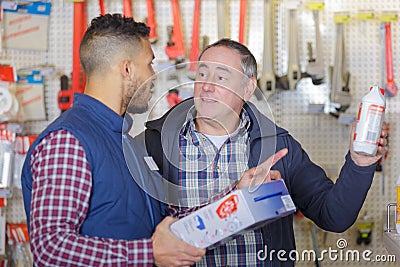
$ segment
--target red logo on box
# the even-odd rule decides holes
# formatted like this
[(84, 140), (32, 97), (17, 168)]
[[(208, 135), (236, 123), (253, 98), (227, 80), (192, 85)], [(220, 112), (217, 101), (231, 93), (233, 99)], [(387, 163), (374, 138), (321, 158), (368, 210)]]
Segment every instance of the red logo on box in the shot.
[(239, 199), (237, 195), (232, 195), (219, 205), (216, 211), (219, 217), (222, 219), (229, 217), (232, 214), (237, 211), (238, 207), (237, 207)]

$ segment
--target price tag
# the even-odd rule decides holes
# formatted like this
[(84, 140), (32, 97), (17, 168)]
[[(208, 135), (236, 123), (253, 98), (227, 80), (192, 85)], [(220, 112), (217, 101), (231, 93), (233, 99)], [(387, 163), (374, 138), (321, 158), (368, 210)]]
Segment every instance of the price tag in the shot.
[(365, 21), (372, 20), (375, 18), (375, 14), (372, 12), (361, 12), (357, 14), (357, 19), (361, 21)]
[(334, 22), (338, 24), (342, 23), (346, 23), (350, 21), (350, 15), (348, 14), (336, 14), (338, 15), (334, 15)]
[(316, 11), (314, 10), (323, 11), (324, 9), (324, 2), (308, 2), (306, 5), (308, 10), (309, 10)]
[(398, 15), (396, 14), (381, 14), (380, 19), (383, 22), (397, 22), (398, 20)]

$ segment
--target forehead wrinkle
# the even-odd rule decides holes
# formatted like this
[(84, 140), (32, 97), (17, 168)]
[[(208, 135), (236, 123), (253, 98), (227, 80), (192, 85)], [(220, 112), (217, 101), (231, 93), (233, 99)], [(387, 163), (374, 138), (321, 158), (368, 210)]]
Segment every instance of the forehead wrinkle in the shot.
[(215, 69), (227, 72), (231, 74), (232, 73), (229, 68), (223, 67), (218, 67)]
[[(221, 66), (217, 66), (216, 69), (217, 70), (226, 71), (224, 72), (232, 73), (232, 72), (229, 68)], [(209, 69), (211, 68), (205, 63), (200, 63), (198, 68), (203, 68), (201, 67)]]

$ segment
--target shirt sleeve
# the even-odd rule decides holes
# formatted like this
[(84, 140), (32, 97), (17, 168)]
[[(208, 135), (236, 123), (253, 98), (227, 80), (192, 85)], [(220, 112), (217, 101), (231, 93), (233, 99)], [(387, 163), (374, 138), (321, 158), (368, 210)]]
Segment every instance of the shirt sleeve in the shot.
[(356, 220), (364, 202), (373, 179), (376, 164), (369, 166), (362, 167), (355, 164), (352, 160), (349, 153), (345, 156), (345, 162), (335, 183), (328, 177), (323, 169), (311, 161), (309, 157), (298, 142), (290, 137), (287, 140), (289, 154), (282, 159), (286, 166), (287, 173), (285, 173), (289, 186), (292, 199), (296, 205), (306, 217), (311, 219), (321, 228), (327, 231), (338, 232), (342, 232), (348, 229)]
[(51, 133), (42, 140), (33, 151), (31, 159), (32, 183), (32, 193), (30, 219), (30, 240), (35, 266), (153, 266), (153, 248), (151, 239), (129, 240), (120, 240), (85, 236), (78, 233), (87, 215), (92, 187), (92, 178), (90, 168), (84, 149), (76, 138), (66, 130), (60, 130)]

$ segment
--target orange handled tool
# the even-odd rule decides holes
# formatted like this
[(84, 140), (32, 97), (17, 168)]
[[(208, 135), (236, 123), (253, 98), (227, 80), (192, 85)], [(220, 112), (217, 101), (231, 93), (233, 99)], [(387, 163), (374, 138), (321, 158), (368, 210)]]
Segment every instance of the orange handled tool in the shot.
[(176, 63), (180, 63), (184, 61), (185, 51), (183, 39), (181, 27), (181, 21), (180, 16), (179, 5), (178, 0), (171, 0), (171, 3), (173, 15), (173, 26), (168, 28), (169, 40), (166, 47), (165, 51), (167, 55), (170, 59), (175, 59)]
[(239, 42), (243, 44), (244, 44), (245, 32), (246, 15), (247, 11), (247, 4), (246, 0), (240, 0), (240, 16), (239, 33)]
[(132, 11), (132, 7), (131, 2), (130, 0), (124, 0), (123, 3), (123, 13), (125, 17), (133, 17)]
[(99, 4), (100, 12), (101, 15), (105, 15), (106, 12), (105, 11), (104, 0), (99, 0)]
[(199, 43), (199, 35), (200, 21), (200, 17), (201, 1), (199, 0), (195, 0), (194, 11), (193, 23), (192, 32), (192, 40), (189, 59), (190, 59), (190, 63), (189, 70), (190, 72), (194, 72), (196, 70), (197, 66), (196, 60), (197, 61), (198, 60), (198, 56), (200, 52)]
[(392, 50), (391, 29), (391, 25), (390, 21), (385, 23), (386, 35), (386, 73), (387, 81), (385, 85), (385, 90), (388, 92), (389, 96), (395, 96), (397, 93), (397, 87), (394, 81), (393, 68)]
[(179, 90), (177, 89), (171, 89), (170, 91), (169, 89), (168, 95), (166, 97), (168, 103), (170, 108), (171, 108), (177, 104), (178, 104), (183, 101), (182, 100), (179, 96)]
[(68, 83), (68, 77), (64, 75), (61, 78), (61, 89), (58, 95), (58, 104), (61, 111), (65, 111), (71, 107), (73, 103), (73, 94), (76, 92), (83, 93), (85, 85), (85, 76), (80, 63), (79, 53), (80, 43), (86, 29), (86, 18), (87, 20), (85, 1), (78, 1), (74, 3), (73, 12), (74, 10), (73, 27), (73, 46), (72, 65), (72, 69), (71, 88), (69, 88)]
[(80, 43), (83, 37), (84, 33), (86, 29), (86, 17), (87, 19), (85, 2), (74, 2), (74, 20), (73, 43), (73, 55), (72, 78), (72, 91), (75, 92), (83, 93), (85, 84), (84, 80), (85, 80), (83, 71), (80, 64), (79, 51)]

